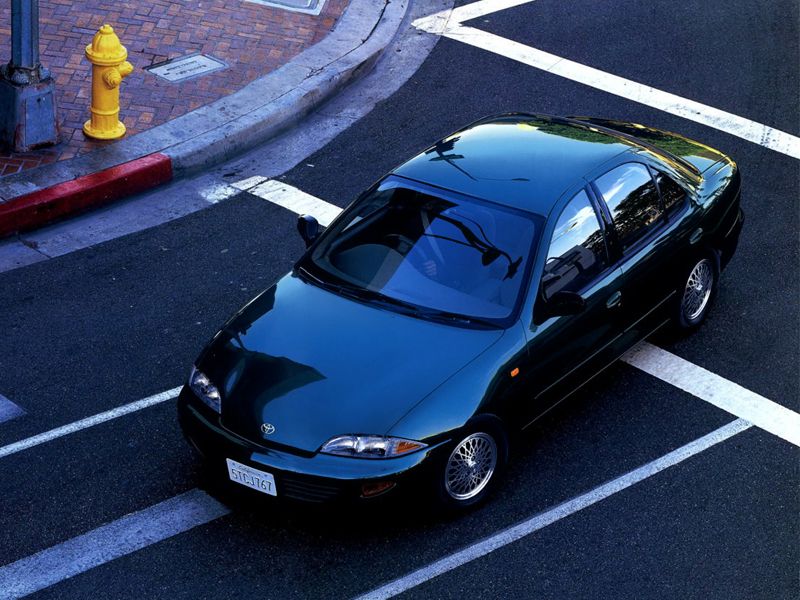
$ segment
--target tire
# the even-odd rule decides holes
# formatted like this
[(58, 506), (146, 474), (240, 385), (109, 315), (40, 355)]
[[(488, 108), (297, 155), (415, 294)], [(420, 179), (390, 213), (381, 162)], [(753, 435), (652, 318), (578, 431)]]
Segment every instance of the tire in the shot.
[(706, 318), (716, 297), (720, 274), (718, 256), (712, 252), (707, 252), (692, 262), (690, 267), (685, 271), (679, 283), (677, 299), (673, 319), (678, 330), (682, 332), (691, 332), (699, 328)]
[(493, 492), (502, 476), (508, 457), (508, 438), (501, 426), (488, 420), (472, 427), (458, 436), (456, 441), (449, 446), (434, 470), (434, 485), (439, 507), (451, 512), (466, 510), (482, 503)]

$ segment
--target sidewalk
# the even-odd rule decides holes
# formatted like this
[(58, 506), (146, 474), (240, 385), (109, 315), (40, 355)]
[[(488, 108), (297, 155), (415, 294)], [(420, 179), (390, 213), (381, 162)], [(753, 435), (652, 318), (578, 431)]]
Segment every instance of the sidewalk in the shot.
[[(5, 160), (17, 171), (0, 177), (0, 238), (40, 227), (48, 223), (210, 168), (264, 143), (294, 125), (344, 87), (370, 70), (400, 29), (411, 0), (326, 0), (318, 17), (262, 6), (265, 0), (232, 1), (233, 10), (224, 10), (222, 0), (211, 0), (199, 13), (194, 2), (171, 3), (158, 0), (147, 16), (114, 8), (132, 3), (96, 3), (105, 10), (96, 21), (82, 21), (89, 33), (112, 12), (119, 15), (116, 25), (138, 71), (122, 83), (123, 91), (134, 96), (120, 114), (133, 131), (120, 140), (102, 143), (86, 141), (80, 128), (88, 115), (88, 97), (82, 110), (77, 94), (89, 94), (88, 65), (78, 61), (89, 34), (71, 31), (46, 46), (63, 49), (63, 65), (44, 63), (67, 82), (61, 94), (75, 93), (74, 103), (65, 95), (59, 108), (69, 140), (56, 147)], [(140, 69), (163, 57), (193, 55), (204, 49), (225, 68), (174, 83)], [(73, 6), (68, 0), (48, 0), (53, 10), (44, 26), (53, 26), (53, 14), (68, 14)], [(126, 32), (149, 30), (151, 35), (126, 37)], [(285, 3), (308, 4), (314, 0), (273, 0)], [(190, 28), (197, 40), (190, 42), (182, 28)]]
[[(0, 177), (53, 162), (70, 159), (116, 142), (100, 142), (86, 138), (81, 129), (89, 114), (91, 80), (89, 64), (84, 55), (84, 49), (102, 24), (110, 23), (129, 53), (129, 60), (136, 69), (121, 85), (121, 117), (131, 136), (169, 121), (239, 90), (257, 78), (274, 71), (323, 38), (331, 31), (348, 4), (348, 0), (326, 0), (319, 15), (307, 14), (240, 0), (174, 1), (170, 0), (126, 1), (104, 0), (40, 0), (40, 43), (42, 63), (55, 77), (61, 141), (57, 146), (23, 154), (0, 153)], [(228, 68), (178, 82), (170, 82), (144, 70), (147, 66), (195, 53), (207, 54), (227, 64)], [(0, 63), (8, 62), (10, 55), (10, 4), (5, 2), (0, 10)], [(303, 5), (299, 0), (279, 0), (275, 3)]]

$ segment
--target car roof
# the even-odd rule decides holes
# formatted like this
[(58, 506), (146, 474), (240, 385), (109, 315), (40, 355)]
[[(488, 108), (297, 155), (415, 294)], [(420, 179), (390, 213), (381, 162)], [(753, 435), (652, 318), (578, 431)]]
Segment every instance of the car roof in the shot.
[(638, 147), (635, 142), (591, 125), (563, 118), (521, 113), (514, 113), (485, 118), (448, 136), (394, 170), (394, 174), (432, 185), (546, 216), (563, 193), (596, 167), (622, 153), (631, 152)]

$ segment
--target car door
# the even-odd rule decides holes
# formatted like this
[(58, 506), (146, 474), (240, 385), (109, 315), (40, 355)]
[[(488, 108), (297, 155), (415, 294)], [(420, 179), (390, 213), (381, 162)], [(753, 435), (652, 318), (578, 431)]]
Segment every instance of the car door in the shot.
[[(542, 276), (532, 283), (532, 293), (537, 295), (532, 322), (527, 332), (527, 363), (525, 369), (526, 400), (520, 405), (525, 407), (523, 418), (529, 422), (576, 389), (616, 358), (615, 343), (621, 333), (620, 312), (620, 270), (612, 261), (607, 249), (605, 229), (595, 202), (583, 188), (567, 202), (559, 213), (550, 237)], [(560, 292), (574, 292), (583, 298), (584, 308), (575, 314), (548, 316), (547, 302)]]
[[(671, 226), (680, 216), (680, 208), (686, 199), (682, 189), (665, 175), (640, 162), (626, 162), (599, 176), (593, 182), (593, 188), (603, 209), (613, 225), (611, 235), (612, 255), (618, 258), (623, 277), (621, 286), (623, 330), (629, 345), (647, 335), (665, 321), (679, 271), (684, 261), (681, 247), (686, 243), (670, 233), (675, 229)], [(668, 194), (669, 206), (665, 207), (654, 174), (658, 176), (660, 185)], [(673, 216), (671, 222), (667, 215)]]

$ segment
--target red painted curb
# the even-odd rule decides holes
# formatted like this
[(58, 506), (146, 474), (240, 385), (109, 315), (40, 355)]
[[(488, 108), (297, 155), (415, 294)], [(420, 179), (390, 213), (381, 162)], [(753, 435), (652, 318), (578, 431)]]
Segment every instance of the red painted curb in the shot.
[(155, 153), (95, 173), (57, 184), (48, 188), (17, 197), (0, 204), (0, 237), (17, 232), (39, 227), (53, 221), (165, 183), (173, 179), (171, 159), (165, 154)]

